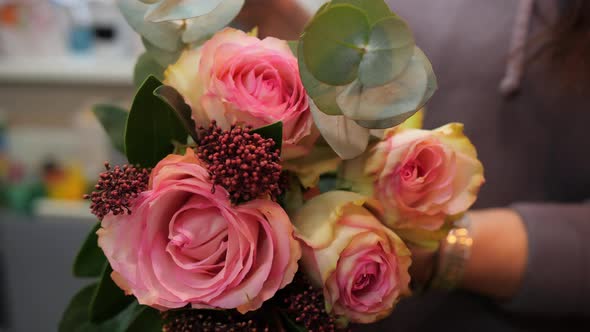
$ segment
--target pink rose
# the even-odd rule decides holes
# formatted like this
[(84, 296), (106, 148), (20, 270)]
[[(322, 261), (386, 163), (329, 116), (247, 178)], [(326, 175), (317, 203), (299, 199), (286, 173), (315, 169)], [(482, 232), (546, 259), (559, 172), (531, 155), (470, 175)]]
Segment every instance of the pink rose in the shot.
[(410, 294), (408, 268), (411, 263), (410, 252), (400, 238), (383, 224), (363, 205), (366, 201), (365, 197), (352, 192), (334, 191), (319, 196), (306, 203), (293, 219), (302, 243), (302, 267), (315, 286), (323, 287), (328, 311), (339, 317), (341, 322), (371, 323), (389, 316), (399, 298)]
[(132, 205), (133, 214), (129, 216), (115, 216), (111, 214), (104, 218), (101, 229), (97, 232), (100, 246), (105, 253), (114, 271), (112, 276), (114, 281), (129, 294), (135, 295), (141, 304), (148, 305), (161, 310), (184, 307), (189, 304), (194, 308), (237, 308), (241, 313), (257, 309), (280, 289), (289, 284), (298, 268), (297, 262), (300, 257), (300, 247), (293, 235), (293, 228), (287, 215), (280, 206), (270, 200), (256, 200), (237, 206), (232, 206), (224, 189), (218, 186), (213, 194), (211, 190), (212, 186), (207, 171), (196, 157), (193, 151), (189, 149), (184, 157), (172, 155), (160, 162), (153, 171), (150, 190), (142, 193)]
[(308, 153), (319, 135), (314, 126), (308, 102), (308, 97), (300, 79), (297, 60), (285, 41), (270, 37), (262, 40), (238, 30), (228, 28), (215, 35), (198, 50), (189, 51), (182, 55), (177, 64), (168, 67), (165, 83), (174, 87), (182, 94), (193, 109), (193, 118), (201, 125), (215, 119), (223, 129), (228, 129), (231, 124), (239, 123), (259, 127), (282, 121), (284, 126), (283, 137), (283, 159), (290, 159), (303, 156)]
[(387, 224), (396, 229), (422, 229), (430, 231), (441, 229), (447, 217), (465, 212), (475, 202), (478, 192), (484, 181), (482, 164), (477, 158), (476, 149), (464, 135), (462, 124), (452, 123), (432, 131), (415, 129), (394, 129), (386, 134), (386, 138), (375, 147), (364, 171), (374, 179), (374, 195), (380, 202), (384, 210), (384, 217)]

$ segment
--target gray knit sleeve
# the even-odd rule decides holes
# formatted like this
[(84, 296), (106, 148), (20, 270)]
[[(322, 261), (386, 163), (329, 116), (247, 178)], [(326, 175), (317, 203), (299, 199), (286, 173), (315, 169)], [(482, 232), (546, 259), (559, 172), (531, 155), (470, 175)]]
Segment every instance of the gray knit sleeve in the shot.
[(523, 218), (528, 234), (528, 260), (525, 275), (520, 290), (510, 302), (505, 304), (506, 309), (517, 312), (566, 316), (571, 315), (583, 315), (590, 316), (590, 204), (515, 204), (513, 207)]

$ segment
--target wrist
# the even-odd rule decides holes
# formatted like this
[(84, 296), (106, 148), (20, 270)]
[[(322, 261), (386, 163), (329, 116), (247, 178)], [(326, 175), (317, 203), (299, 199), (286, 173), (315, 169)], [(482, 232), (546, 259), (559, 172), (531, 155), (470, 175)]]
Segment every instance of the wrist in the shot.
[(471, 228), (471, 219), (467, 214), (456, 222), (453, 228), (441, 242), (434, 267), (430, 287), (432, 288), (450, 290), (459, 286), (463, 280), (465, 273), (467, 264), (471, 255), (473, 240)]
[(470, 259), (466, 262), (465, 273), (461, 286), (472, 291), (497, 298), (509, 298), (516, 292), (519, 287), (526, 266), (528, 250), (528, 242), (525, 228), (519, 215), (508, 209), (491, 209), (475, 211), (470, 214), (473, 220), (472, 235), (474, 240)]

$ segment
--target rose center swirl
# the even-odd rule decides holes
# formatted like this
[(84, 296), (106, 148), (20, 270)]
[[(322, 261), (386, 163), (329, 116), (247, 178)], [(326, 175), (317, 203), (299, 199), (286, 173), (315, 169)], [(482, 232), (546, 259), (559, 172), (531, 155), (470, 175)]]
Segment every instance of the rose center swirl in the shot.
[[(174, 215), (170, 224), (169, 237), (169, 242), (166, 249), (178, 266), (187, 270), (192, 270), (197, 269), (201, 272), (213, 275), (217, 274), (224, 266), (228, 247), (228, 227), (227, 223), (220, 213), (218, 209), (213, 207), (205, 208), (200, 208), (187, 203), (187, 207)], [(206, 224), (202, 220), (207, 220)]]

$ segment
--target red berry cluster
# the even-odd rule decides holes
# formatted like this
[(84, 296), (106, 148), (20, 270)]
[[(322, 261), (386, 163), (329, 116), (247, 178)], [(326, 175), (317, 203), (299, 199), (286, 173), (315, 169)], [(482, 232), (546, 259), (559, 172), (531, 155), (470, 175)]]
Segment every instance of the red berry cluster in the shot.
[(298, 272), (295, 277), (292, 283), (277, 295), (283, 302), (278, 304), (284, 312), (298, 325), (304, 327), (306, 331), (321, 332), (350, 332), (350, 328), (340, 328), (336, 323), (336, 319), (325, 311), (325, 300), (322, 289), (318, 289), (313, 287), (303, 273)]
[(95, 190), (89, 195), (84, 195), (84, 199), (88, 199), (92, 202), (90, 207), (93, 214), (101, 220), (107, 215), (111, 213), (115, 215), (127, 214), (131, 214), (130, 208), (132, 201), (142, 192), (147, 190), (150, 174), (150, 169), (140, 168), (131, 165), (115, 166), (113, 169), (107, 161), (105, 164), (106, 171), (100, 174), (98, 182), (95, 186)]
[(255, 317), (251, 314), (243, 315), (234, 310), (221, 310), (217, 311), (203, 310), (182, 310), (178, 311), (170, 311), (162, 313), (163, 325), (163, 332), (259, 332), (263, 332), (278, 331), (274, 326), (269, 325), (267, 320)]
[(223, 187), (229, 192), (232, 202), (238, 203), (268, 196), (275, 201), (283, 191), (281, 176), (282, 169), (280, 155), (273, 139), (265, 138), (256, 133), (252, 133), (251, 127), (244, 127), (232, 126), (230, 130), (221, 130), (214, 121), (208, 128), (200, 128), (201, 138), (198, 144), (198, 157), (207, 163), (207, 167), (214, 185), (219, 185)]
[(314, 289), (304, 275), (300, 271), (295, 277), (292, 283), (279, 292), (260, 309), (243, 315), (235, 310), (190, 310), (170, 311), (162, 313), (164, 323), (162, 332), (250, 332), (285, 331), (285, 316), (289, 318), (292, 322), (309, 332), (350, 332), (350, 328), (339, 328), (336, 323), (335, 318), (326, 313), (323, 293), (322, 289)]

